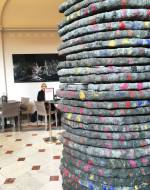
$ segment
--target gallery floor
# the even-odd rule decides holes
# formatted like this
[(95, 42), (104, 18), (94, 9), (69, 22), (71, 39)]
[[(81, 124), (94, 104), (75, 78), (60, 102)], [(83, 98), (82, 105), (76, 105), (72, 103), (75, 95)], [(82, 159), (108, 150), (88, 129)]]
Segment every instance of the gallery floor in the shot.
[[(62, 144), (58, 141), (54, 143), (47, 143), (42, 139), (48, 136), (48, 132), (43, 130), (39, 131), (14, 132), (0, 133), (0, 190), (51, 190), (53, 189), (58, 190), (62, 190), (61, 185), (62, 181), (59, 169), (61, 156), (62, 152)], [(56, 130), (52, 132), (55, 137), (61, 134), (62, 130)]]

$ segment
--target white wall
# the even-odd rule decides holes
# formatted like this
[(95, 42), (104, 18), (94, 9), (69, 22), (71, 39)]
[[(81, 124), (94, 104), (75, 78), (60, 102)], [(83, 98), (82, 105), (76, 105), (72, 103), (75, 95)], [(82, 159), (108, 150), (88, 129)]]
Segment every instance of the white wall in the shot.
[[(32, 101), (33, 100), (36, 100), (37, 94), (37, 93), (40, 88), (41, 83), (14, 83), (13, 69), (12, 54), (16, 54), (47, 53), (57, 53), (57, 49), (60, 43), (59, 38), (56, 31), (46, 31), (44, 32), (40, 31), (32, 32), (18, 31), (20, 32), (8, 31), (10, 32), (5, 32), (4, 39), (5, 47), (4, 45), (5, 51), (5, 58), (6, 74), (7, 82), (8, 98), (11, 99), (20, 100), (22, 96), (23, 97), (30, 97)], [(46, 83), (48, 87), (54, 87), (56, 92), (59, 87), (59, 82), (48, 82), (50, 83)]]

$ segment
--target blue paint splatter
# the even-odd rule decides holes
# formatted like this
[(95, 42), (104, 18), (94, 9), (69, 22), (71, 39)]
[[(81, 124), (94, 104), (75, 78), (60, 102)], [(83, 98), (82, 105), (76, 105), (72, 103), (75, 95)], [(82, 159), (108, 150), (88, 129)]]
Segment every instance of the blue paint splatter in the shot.
[(138, 39), (140, 40), (137, 41), (137, 45), (143, 45), (143, 40)]
[(107, 190), (107, 187), (105, 186), (103, 186), (103, 190)]
[(132, 29), (140, 29), (142, 27), (140, 25), (134, 22), (132, 24)]
[(94, 190), (94, 186), (92, 182), (88, 182), (88, 186), (89, 190)]
[(146, 40), (148, 45), (150, 45), (150, 39), (148, 39)]
[(116, 189), (112, 186), (111, 185), (110, 190), (114, 190)]
[(139, 100), (138, 103), (138, 107), (141, 107), (143, 103), (143, 101)]

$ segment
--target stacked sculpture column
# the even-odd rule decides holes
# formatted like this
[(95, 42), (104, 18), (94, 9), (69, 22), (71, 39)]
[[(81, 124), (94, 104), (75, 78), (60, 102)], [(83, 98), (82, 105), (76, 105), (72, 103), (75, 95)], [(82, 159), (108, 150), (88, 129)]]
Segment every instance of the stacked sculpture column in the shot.
[(61, 171), (63, 178), (63, 190), (150, 190), (150, 31), (150, 1), (144, 0), (66, 0), (60, 7), (60, 12), (64, 13), (65, 17), (59, 26), (59, 34), (62, 40), (62, 43), (59, 48), (59, 55), (66, 55), (66, 61), (60, 62), (58, 68), (58, 72), (61, 84), (58, 94), (62, 99), (59, 105), (59, 109), (63, 112), (62, 121), (62, 125), (66, 131), (63, 133), (63, 156), (61, 164)]

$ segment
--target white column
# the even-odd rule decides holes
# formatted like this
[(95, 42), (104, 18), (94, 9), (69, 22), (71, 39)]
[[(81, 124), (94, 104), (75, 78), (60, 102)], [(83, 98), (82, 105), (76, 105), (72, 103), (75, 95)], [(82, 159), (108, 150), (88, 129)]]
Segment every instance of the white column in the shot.
[(0, 98), (3, 94), (3, 93), (7, 94), (7, 87), (6, 83), (5, 70), (5, 66), (4, 55), (4, 51), (3, 53), (4, 49), (4, 46), (2, 36), (2, 31), (0, 31)]

